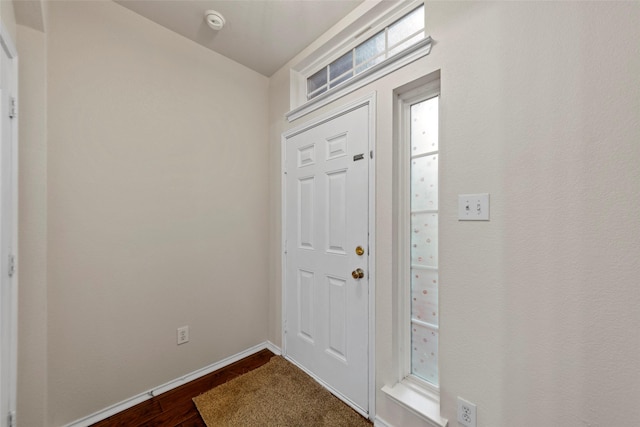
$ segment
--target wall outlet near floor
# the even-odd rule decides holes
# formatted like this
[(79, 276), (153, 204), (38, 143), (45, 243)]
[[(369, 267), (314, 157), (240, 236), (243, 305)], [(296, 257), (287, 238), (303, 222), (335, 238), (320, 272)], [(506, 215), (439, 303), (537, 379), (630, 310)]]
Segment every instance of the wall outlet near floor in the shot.
[(177, 329), (177, 345), (180, 345), (188, 342), (189, 340), (189, 326), (184, 326)]
[(462, 425), (466, 427), (476, 427), (476, 405), (469, 402), (459, 397), (458, 396), (457, 403), (457, 416), (458, 422)]

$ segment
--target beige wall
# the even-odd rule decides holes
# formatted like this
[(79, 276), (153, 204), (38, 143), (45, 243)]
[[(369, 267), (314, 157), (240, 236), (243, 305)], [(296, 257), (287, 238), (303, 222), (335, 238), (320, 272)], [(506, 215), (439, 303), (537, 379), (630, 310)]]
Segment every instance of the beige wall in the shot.
[(19, 53), (19, 234), (19, 278), (18, 385), (17, 411), (21, 426), (45, 426), (47, 398), (47, 295), (46, 278), (47, 268), (46, 259), (47, 191), (46, 98), (46, 66), (45, 33), (23, 26), (17, 25), (17, 49)]
[[(50, 3), (47, 42), (48, 90), (48, 374), (49, 426), (67, 423), (261, 343), (267, 338), (268, 292), (268, 174), (267, 111), (268, 79), (163, 28), (111, 2), (54, 2)], [(190, 325), (190, 343), (176, 347), (176, 327)]]
[[(640, 383), (640, 288), (637, 281), (640, 274), (640, 167), (640, 57), (636, 40), (640, 40), (640, 3), (478, 3), (426, 2), (427, 29), (436, 42), (430, 55), (336, 102), (330, 108), (377, 90), (376, 207), (377, 290), (376, 355), (377, 390), (395, 380), (393, 365), (392, 191), (392, 93), (395, 88), (435, 71), (441, 71), (441, 231), (440, 353), (442, 409), (451, 426), (457, 426), (455, 400), (458, 395), (478, 404), (478, 427), (542, 426), (618, 426), (640, 423), (638, 387)], [(279, 198), (279, 133), (290, 126), (282, 118), (288, 107), (287, 69), (282, 69), (271, 79), (270, 102), (272, 164), (271, 192)], [(491, 222), (457, 222), (457, 194), (488, 191), (491, 195)], [(377, 415), (392, 425), (410, 427), (424, 424), (377, 392)], [(272, 306), (280, 307), (280, 269), (271, 271)], [(277, 229), (279, 203), (272, 202), (272, 228)], [(272, 325), (280, 323), (280, 311), (272, 311)], [(279, 339), (279, 331), (273, 327), (271, 339)], [(276, 235), (271, 248), (277, 248), (280, 236)]]
[[(289, 106), (288, 69), (282, 69), (269, 80), (169, 32), (110, 2), (52, 2), (46, 35), (17, 25), (17, 41), (21, 63), (20, 302), (19, 420), (26, 425), (62, 425), (268, 339), (280, 345), (280, 133), (290, 126), (282, 119)], [(393, 292), (391, 271), (392, 209), (392, 93), (395, 88), (440, 69), (442, 81), (441, 120), (441, 365), (443, 414), (455, 427), (455, 396), (462, 396), (478, 405), (478, 427), (543, 426), (614, 426), (640, 422), (637, 404), (640, 366), (639, 262), (640, 160), (640, 58), (635, 41), (640, 39), (639, 3), (471, 3), (427, 2), (427, 26), (436, 43), (430, 55), (323, 109), (314, 116), (374, 90), (378, 93), (376, 165), (377, 287), (376, 362), (377, 388), (392, 382)], [(457, 193), (490, 192), (492, 219), (489, 223), (458, 223), (455, 210)], [(377, 392), (377, 415), (393, 425), (411, 427), (423, 424)], [(190, 324), (192, 342), (176, 348), (175, 327)], [(16, 27), (4, 1), (0, 3), (0, 16), (9, 29)]]
[(270, 214), (269, 218), (270, 240), (269, 252), (270, 256), (269, 287), (269, 340), (278, 346), (282, 346), (282, 338), (281, 317), (282, 309), (281, 290), (282, 236), (281, 231), (282, 227), (281, 190), (281, 135), (284, 129), (283, 113), (289, 110), (289, 71), (286, 67), (270, 77), (269, 92), (269, 139), (270, 161), (269, 165), (270, 185)]

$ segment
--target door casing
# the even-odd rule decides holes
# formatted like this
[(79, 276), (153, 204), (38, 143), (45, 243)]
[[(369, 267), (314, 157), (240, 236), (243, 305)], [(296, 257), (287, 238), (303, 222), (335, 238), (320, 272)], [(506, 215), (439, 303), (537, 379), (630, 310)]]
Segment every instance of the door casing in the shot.
[(376, 125), (376, 101), (377, 93), (374, 91), (368, 95), (346, 104), (284, 132), (281, 138), (281, 193), (282, 197), (281, 206), (281, 228), (282, 232), (281, 251), (281, 273), (282, 319), (281, 330), (282, 354), (286, 358), (287, 353), (285, 332), (287, 316), (286, 309), (286, 242), (287, 238), (286, 231), (287, 227), (286, 208), (286, 145), (289, 138), (295, 135), (357, 108), (368, 105), (369, 117), (369, 137), (368, 146), (369, 154), (366, 158), (369, 164), (368, 213), (368, 225), (369, 265), (368, 269), (369, 283), (369, 332), (368, 343), (369, 371), (368, 376), (369, 388), (368, 392), (369, 410), (368, 414), (361, 414), (372, 419), (375, 415), (375, 297), (376, 293), (375, 280), (375, 253), (375, 159)]
[[(15, 423), (15, 418), (17, 395), (17, 356), (18, 334), (17, 319), (18, 301), (17, 297), (18, 270), (17, 266), (18, 242), (17, 224), (18, 220), (18, 119), (17, 110), (11, 119), (9, 109), (13, 107), (7, 102), (0, 106), (2, 128), (0, 133), (4, 133), (4, 126), (11, 127), (11, 141), (0, 140), (2, 144), (9, 144), (11, 155), (9, 159), (2, 158), (2, 165), (10, 164), (10, 206), (0, 206), (0, 217), (8, 214), (11, 219), (10, 229), (7, 231), (11, 244), (8, 252), (13, 255), (13, 268), (9, 264), (9, 259), (0, 259), (0, 273), (5, 278), (10, 268), (14, 269), (8, 287), (2, 286), (0, 300), (4, 308), (8, 307), (8, 313), (2, 313), (0, 319), (0, 330), (4, 330), (6, 334), (2, 333), (2, 354), (0, 358), (3, 365), (0, 370), (5, 375), (0, 375), (0, 398), (2, 402), (1, 407), (9, 412), (0, 414), (1, 426), (7, 425), (10, 421)], [(17, 53), (15, 45), (4, 24), (0, 20), (0, 50), (9, 63), (2, 67), (1, 73), (6, 71), (9, 76), (0, 76), (2, 80), (0, 90), (5, 98), (4, 94), (8, 92), (7, 100), (13, 98), (17, 104), (18, 94), (18, 72)]]

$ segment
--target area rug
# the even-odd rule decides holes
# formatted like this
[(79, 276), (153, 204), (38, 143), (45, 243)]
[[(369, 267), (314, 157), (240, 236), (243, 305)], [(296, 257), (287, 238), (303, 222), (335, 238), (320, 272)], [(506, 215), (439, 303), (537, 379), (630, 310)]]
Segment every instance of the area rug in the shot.
[(359, 427), (370, 427), (371, 423), (330, 393), (309, 376), (282, 357), (275, 356), (266, 364), (258, 368), (213, 389), (193, 399), (197, 408), (208, 427), (249, 427), (253, 426), (282, 427), (304, 426)]

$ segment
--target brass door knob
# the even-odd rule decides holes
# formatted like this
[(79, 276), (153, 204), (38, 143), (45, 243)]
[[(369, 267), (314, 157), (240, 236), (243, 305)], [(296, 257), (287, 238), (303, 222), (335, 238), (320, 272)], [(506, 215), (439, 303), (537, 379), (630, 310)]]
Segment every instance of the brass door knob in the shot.
[(360, 268), (355, 269), (357, 270), (352, 271), (352, 277), (357, 280), (363, 278), (364, 276), (364, 271)]

